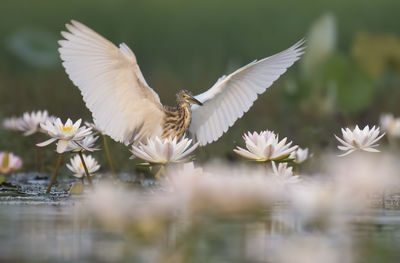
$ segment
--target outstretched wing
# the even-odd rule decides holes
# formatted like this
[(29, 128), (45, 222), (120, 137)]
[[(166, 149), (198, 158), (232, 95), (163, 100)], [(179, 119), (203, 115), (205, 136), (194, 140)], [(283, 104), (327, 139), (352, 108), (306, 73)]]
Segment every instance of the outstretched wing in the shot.
[(217, 140), (239, 118), (252, 106), (253, 102), (257, 99), (257, 95), (262, 93), (292, 65), (296, 61), (299, 59), (304, 50), (304, 40), (302, 40), (286, 50), (274, 55), (258, 61), (254, 61), (230, 74), (230, 75), (221, 77), (209, 90), (194, 97), (203, 103), (203, 106), (192, 105), (192, 120), (188, 131), (203, 145)]
[(96, 125), (107, 134), (117, 141), (128, 143), (158, 134), (161, 130), (163, 112), (159, 97), (149, 86), (146, 82), (137, 63), (135, 55), (129, 47), (123, 43), (117, 48), (114, 44), (84, 25), (75, 20), (65, 26), (69, 32), (60, 32), (65, 39), (59, 41), (59, 52), (66, 71), (73, 83), (80, 89), (86, 105), (91, 112)]

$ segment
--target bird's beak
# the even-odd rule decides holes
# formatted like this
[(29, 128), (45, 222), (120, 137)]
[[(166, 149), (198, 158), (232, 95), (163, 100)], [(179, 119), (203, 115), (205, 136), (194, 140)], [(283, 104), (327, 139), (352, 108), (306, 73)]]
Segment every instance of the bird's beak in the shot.
[(192, 97), (190, 97), (187, 99), (189, 103), (193, 104), (197, 104), (198, 105), (203, 106), (203, 103), (202, 103), (195, 98), (191, 96)]

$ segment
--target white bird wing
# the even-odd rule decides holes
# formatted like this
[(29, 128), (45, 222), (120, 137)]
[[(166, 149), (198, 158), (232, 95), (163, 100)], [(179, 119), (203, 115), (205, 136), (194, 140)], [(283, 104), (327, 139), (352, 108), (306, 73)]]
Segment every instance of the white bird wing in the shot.
[(152, 90), (146, 82), (137, 63), (135, 55), (125, 43), (120, 44), (119, 48), (97, 33), (86, 26), (76, 21), (66, 25), (69, 32), (60, 32), (65, 39), (59, 41), (59, 52), (66, 71), (73, 83), (80, 89), (86, 105), (91, 112), (96, 125), (113, 139), (127, 144), (133, 141), (138, 141), (154, 135), (159, 135), (164, 114), (158, 95)]
[(194, 97), (204, 104), (202, 106), (192, 105), (192, 119), (189, 128), (189, 133), (203, 145), (215, 141), (233, 125), (237, 119), (247, 112), (257, 98), (257, 95), (262, 93), (290, 67), (293, 63), (299, 59), (304, 50), (304, 40), (301, 40), (289, 48), (277, 54), (258, 61), (256, 60), (237, 70), (230, 75), (221, 77), (210, 89), (203, 93)]

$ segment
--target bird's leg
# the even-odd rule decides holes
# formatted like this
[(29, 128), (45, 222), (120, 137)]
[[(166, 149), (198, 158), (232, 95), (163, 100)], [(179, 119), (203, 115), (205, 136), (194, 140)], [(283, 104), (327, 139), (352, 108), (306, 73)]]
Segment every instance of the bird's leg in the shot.
[(85, 161), (83, 157), (82, 151), (78, 151), (80, 152), (78, 153), (80, 157), (81, 161), (85, 171), (87, 178), (89, 184), (92, 184), (92, 180), (91, 180), (89, 172), (86, 165)]
[(46, 194), (50, 193), (52, 187), (56, 180), (57, 175), (59, 168), (61, 165), (64, 153), (60, 153), (57, 161), (56, 166), (50, 181), (49, 185), (47, 189)]

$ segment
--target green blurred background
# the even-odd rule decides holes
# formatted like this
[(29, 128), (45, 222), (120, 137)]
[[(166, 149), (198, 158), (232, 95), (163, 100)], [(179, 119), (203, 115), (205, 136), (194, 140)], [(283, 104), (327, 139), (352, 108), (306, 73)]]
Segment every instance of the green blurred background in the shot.
[[(158, 92), (163, 103), (174, 104), (174, 94), (181, 89), (189, 89), (195, 94), (208, 89), (220, 77), (253, 60), (269, 56), (290, 46), (303, 37), (307, 39), (307, 53), (264, 94), (256, 102), (247, 114), (242, 118), (217, 142), (198, 150), (198, 160), (205, 161), (216, 157), (227, 158), (237, 158), (231, 153), (235, 145), (243, 145), (240, 135), (249, 130), (271, 129), (305, 147), (309, 146), (314, 153), (324, 149), (334, 149), (333, 133), (339, 133), (341, 127), (356, 124), (378, 124), (379, 116), (382, 112), (400, 113), (398, 103), (400, 96), (400, 31), (398, 13), (400, 6), (399, 0), (370, 1), (362, 0), (313, 1), (305, 0), (194, 1), (162, 0), (139, 1), (75, 0), (66, 1), (52, 0), (2, 0), (0, 6), (0, 119), (14, 115), (19, 116), (25, 111), (47, 109), (52, 114), (65, 118), (91, 120), (90, 113), (86, 108), (78, 90), (68, 78), (61, 65), (57, 50), (57, 42), (61, 37), (60, 32), (72, 18), (86, 24), (115, 43), (126, 42), (135, 53), (147, 82)], [(0, 130), (0, 150), (8, 150), (24, 156), (27, 147), (33, 147), (32, 140)], [(129, 169), (131, 163), (125, 161), (129, 153), (125, 147), (113, 143), (112, 149), (120, 168)]]

